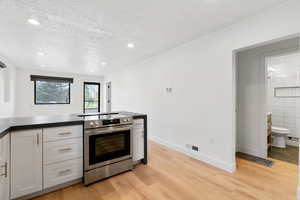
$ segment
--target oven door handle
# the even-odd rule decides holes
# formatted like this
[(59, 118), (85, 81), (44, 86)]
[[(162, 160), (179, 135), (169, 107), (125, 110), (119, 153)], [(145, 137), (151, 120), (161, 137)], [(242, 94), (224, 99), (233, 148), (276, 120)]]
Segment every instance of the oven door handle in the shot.
[(132, 125), (124, 127), (115, 127), (111, 128), (113, 127), (103, 128), (97, 129), (85, 130), (85, 133), (88, 135), (94, 135), (105, 134), (121, 131), (125, 131), (130, 130), (132, 129)]

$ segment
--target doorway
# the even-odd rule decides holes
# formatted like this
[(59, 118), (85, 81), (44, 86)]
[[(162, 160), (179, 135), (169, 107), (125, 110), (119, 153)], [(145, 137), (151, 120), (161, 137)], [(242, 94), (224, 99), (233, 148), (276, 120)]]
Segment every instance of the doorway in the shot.
[(111, 112), (111, 82), (107, 82), (106, 85), (106, 112)]
[(84, 82), (84, 89), (83, 94), (84, 92), (83, 98), (84, 96), (83, 103), (83, 112), (86, 113), (95, 113), (100, 112), (100, 83), (92, 82)]
[(235, 88), (236, 96), (235, 117), (236, 147), (235, 151), (256, 157), (257, 158), (268, 159), (268, 150), (271, 150), (273, 138), (269, 133), (271, 128), (269, 125), (270, 120), (268, 114), (269, 110), (268, 103), (268, 70), (267, 66), (268, 58), (294, 53), (299, 51), (299, 36), (281, 40), (279, 40), (258, 46), (237, 51), (235, 55)]
[(300, 53), (297, 51), (291, 53), (266, 57), (267, 83), (267, 103), (268, 115), (270, 123), (270, 127), (268, 131), (269, 142), (268, 147), (268, 157), (290, 163), (298, 165), (299, 145), (300, 119)]

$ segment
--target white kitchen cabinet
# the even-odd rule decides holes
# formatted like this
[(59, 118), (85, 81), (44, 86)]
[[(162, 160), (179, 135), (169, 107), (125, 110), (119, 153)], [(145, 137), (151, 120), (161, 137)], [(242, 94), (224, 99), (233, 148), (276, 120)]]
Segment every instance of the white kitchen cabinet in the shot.
[(83, 128), (80, 124), (76, 126), (65, 126), (61, 127), (47, 128), (43, 129), (43, 172), (43, 176), (44, 190), (55, 186), (82, 178), (83, 174)]
[(10, 155), (9, 157), (10, 143), (10, 138), (8, 133), (7, 135), (0, 139), (0, 199), (3, 200), (9, 200), (9, 179), (10, 175), (9, 171), (10, 169), (9, 165), (10, 161), (9, 162)]
[(43, 131), (44, 138), (44, 142), (48, 142), (57, 141), (65, 139), (70, 139), (74, 138), (83, 137), (83, 129), (82, 125), (74, 125), (72, 126), (65, 126), (48, 128), (44, 128)]
[(11, 133), (11, 199), (16, 198), (37, 192), (43, 189), (43, 174), (42, 143), (42, 129), (33, 129), (35, 130), (17, 131)]
[(142, 119), (135, 119), (133, 123), (133, 161), (138, 161), (144, 158), (144, 120)]
[(82, 158), (78, 158), (80, 159), (75, 159), (67, 161), (57, 163), (45, 166), (44, 167), (44, 189), (49, 188), (63, 183), (81, 178), (82, 178), (83, 174), (83, 162)]
[(75, 138), (64, 140), (57, 141), (53, 142), (44, 143), (44, 149), (43, 153), (44, 157), (44, 165), (52, 164), (55, 163), (69, 160), (83, 157), (83, 141), (82, 137), (80, 138)]

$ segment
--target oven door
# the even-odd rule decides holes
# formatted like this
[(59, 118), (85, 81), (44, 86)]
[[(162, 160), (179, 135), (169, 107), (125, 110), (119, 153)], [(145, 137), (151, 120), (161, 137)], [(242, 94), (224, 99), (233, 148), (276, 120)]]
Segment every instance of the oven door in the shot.
[(84, 153), (84, 166), (85, 170), (89, 170), (107, 165), (113, 163), (123, 160), (132, 158), (132, 125), (126, 125), (124, 126), (118, 126), (94, 129), (85, 130)]

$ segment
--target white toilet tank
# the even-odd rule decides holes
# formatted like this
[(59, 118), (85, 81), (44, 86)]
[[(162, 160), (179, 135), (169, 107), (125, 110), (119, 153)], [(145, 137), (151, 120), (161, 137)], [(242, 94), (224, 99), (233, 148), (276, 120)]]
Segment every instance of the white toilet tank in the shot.
[(286, 135), (290, 133), (290, 130), (285, 128), (280, 127), (272, 126), (272, 132), (275, 133), (282, 134)]

